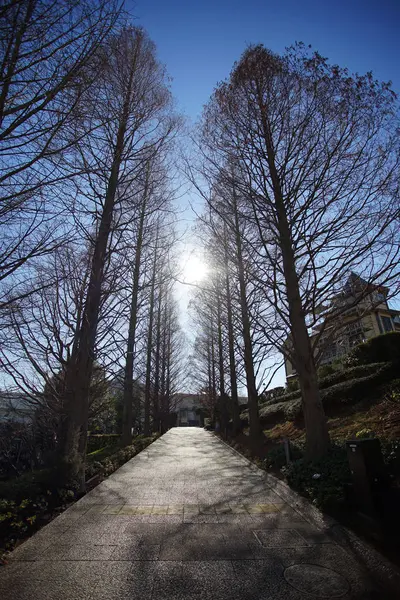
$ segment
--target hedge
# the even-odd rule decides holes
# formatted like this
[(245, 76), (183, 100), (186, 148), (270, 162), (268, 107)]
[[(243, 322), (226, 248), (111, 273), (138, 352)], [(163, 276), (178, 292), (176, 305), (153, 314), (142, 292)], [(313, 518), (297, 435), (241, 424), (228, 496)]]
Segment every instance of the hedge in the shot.
[[(56, 479), (54, 469), (43, 469), (38, 471), (27, 473), (10, 480), (0, 482), (0, 566), (5, 557), (5, 552), (12, 549), (15, 544), (16, 540), (30, 535), (48, 520), (49, 516), (56, 510), (59, 512), (76, 498), (73, 490), (55, 488), (54, 483)], [(97, 475), (104, 477), (110, 474), (158, 438), (160, 434), (156, 433), (149, 437), (138, 436), (135, 440), (135, 444), (119, 450), (100, 461), (87, 462), (86, 472), (87, 478)]]
[(116, 445), (119, 443), (121, 436), (120, 434), (90, 434), (88, 437), (87, 448), (87, 452), (90, 453), (110, 445)]
[(134, 444), (131, 445), (118, 450), (100, 460), (95, 460), (86, 464), (86, 478), (87, 480), (96, 475), (100, 475), (102, 478), (108, 476), (141, 451), (161, 435), (157, 433), (147, 437), (139, 436), (134, 439)]
[(279, 386), (265, 391), (260, 395), (260, 403), (263, 404), (268, 404), (277, 402), (285, 393), (285, 389), (283, 386)]
[[(372, 398), (379, 387), (393, 380), (397, 376), (398, 366), (390, 363), (370, 364), (367, 369), (360, 367), (353, 368), (343, 372), (346, 380), (321, 390), (321, 397), (327, 414), (334, 414), (336, 409), (344, 404), (350, 405), (356, 404), (362, 400)], [(286, 421), (292, 421), (302, 417), (301, 397), (297, 394), (291, 393), (281, 397), (279, 402), (261, 405), (259, 409), (260, 418), (262, 425), (273, 424)], [(367, 376), (350, 379), (346, 379), (351, 375), (370, 371), (374, 371)], [(248, 410), (241, 413), (241, 420), (248, 422)]]
[[(365, 376), (374, 375), (382, 369), (384, 368), (390, 370), (391, 363), (387, 362), (382, 362), (365, 365), (360, 365), (336, 372), (326, 376), (319, 381), (319, 387), (321, 391), (340, 383), (365, 377)], [(300, 391), (294, 391), (274, 398), (274, 397), (265, 402), (260, 402), (260, 408), (264, 406), (271, 406), (279, 403), (283, 403), (294, 400), (301, 400), (301, 395)]]
[(355, 347), (345, 358), (345, 362), (350, 365), (360, 365), (373, 363), (381, 361), (385, 361), (394, 363), (398, 365), (400, 362), (400, 332), (391, 332), (377, 336)]
[(325, 389), (342, 382), (375, 374), (382, 368), (390, 365), (390, 362), (378, 362), (365, 365), (359, 365), (335, 372), (322, 378), (319, 382), (320, 389)]
[(363, 400), (372, 398), (376, 393), (379, 387), (393, 380), (398, 373), (396, 364), (384, 363), (379, 370), (370, 375), (342, 382), (321, 391), (321, 395), (324, 406), (327, 411), (334, 406), (342, 404), (355, 404)]

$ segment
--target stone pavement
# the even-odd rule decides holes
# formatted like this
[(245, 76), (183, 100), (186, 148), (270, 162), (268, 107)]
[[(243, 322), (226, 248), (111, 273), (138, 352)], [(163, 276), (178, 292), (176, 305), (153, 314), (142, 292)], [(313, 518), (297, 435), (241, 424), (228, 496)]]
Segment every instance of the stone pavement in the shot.
[(378, 597), (361, 562), (334, 543), (319, 529), (308, 523), (265, 483), (262, 471), (255, 468), (210, 433), (197, 428), (175, 428), (156, 441), (12, 553), (9, 565), (0, 569), (0, 600), (181, 600), (185, 599), (208, 600), (298, 600), (308, 598), (372, 599)]

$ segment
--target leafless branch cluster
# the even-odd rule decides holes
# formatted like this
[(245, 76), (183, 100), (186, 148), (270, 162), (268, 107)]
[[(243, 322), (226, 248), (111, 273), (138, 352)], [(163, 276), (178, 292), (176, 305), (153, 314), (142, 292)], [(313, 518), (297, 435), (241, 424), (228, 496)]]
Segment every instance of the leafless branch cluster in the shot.
[[(0, 103), (1, 143), (0, 252), (1, 368), (6, 386), (16, 385), (36, 408), (42, 422), (53, 419), (60, 478), (64, 481), (82, 481), (88, 426), (110, 394), (102, 386), (124, 373), (124, 443), (130, 443), (136, 409), (144, 409), (146, 432), (166, 422), (170, 398), (178, 384), (179, 328), (170, 277), (174, 266), (173, 149), (180, 122), (174, 111), (165, 68), (157, 61), (154, 44), (143, 29), (126, 24), (119, 4), (101, 0), (48, 1), (20, 0), (2, 7), (0, 39), (2, 65)], [(134, 407), (134, 377), (151, 382), (143, 407)]]
[[(318, 353), (342, 321), (339, 317), (349, 310), (349, 303), (336, 301), (352, 274), (357, 274), (359, 284), (352, 289), (352, 304), (357, 305), (378, 285), (392, 285), (392, 294), (399, 291), (399, 128), (397, 99), (388, 84), (376, 82), (370, 73), (364, 76), (350, 74), (301, 44), (297, 44), (280, 57), (260, 46), (249, 47), (235, 66), (228, 80), (219, 85), (205, 109), (197, 143), (199, 160), (188, 166), (189, 176), (205, 199), (210, 215), (208, 226), (210, 234), (223, 251), (225, 229), (233, 240), (237, 237), (236, 248), (244, 247), (248, 258), (244, 268), (260, 305), (255, 321), (249, 326), (250, 336), (260, 331), (266, 345), (284, 353), (297, 370), (302, 395), (309, 456), (320, 456), (326, 451), (329, 441), (316, 375)], [(258, 434), (257, 396), (250, 376), (248, 382), (250, 428), (254, 435)], [(243, 340), (246, 345), (246, 316), (242, 315)], [(240, 274), (242, 260), (238, 252), (234, 259)], [(311, 329), (319, 325), (319, 333), (311, 338)]]

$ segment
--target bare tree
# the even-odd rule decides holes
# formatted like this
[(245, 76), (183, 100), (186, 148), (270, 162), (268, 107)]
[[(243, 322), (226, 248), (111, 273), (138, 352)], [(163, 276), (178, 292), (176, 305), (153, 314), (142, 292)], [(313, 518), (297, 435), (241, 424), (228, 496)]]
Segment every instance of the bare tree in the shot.
[(82, 161), (86, 166), (87, 176), (83, 187), (79, 190), (82, 213), (88, 203), (95, 203), (96, 233), (93, 243), (93, 254), (81, 328), (78, 335), (78, 343), (71, 357), (66, 377), (65, 401), (69, 415), (63, 435), (61, 458), (65, 479), (82, 482), (88, 415), (88, 389), (94, 357), (93, 352), (95, 345), (101, 301), (107, 251), (117, 207), (134, 180), (146, 167), (147, 162), (170, 137), (176, 126), (176, 119), (171, 116), (171, 97), (166, 85), (165, 72), (156, 60), (154, 46), (142, 29), (129, 28), (121, 31), (101, 49), (102, 70), (99, 74), (97, 95), (92, 105), (92, 117), (98, 124), (96, 131), (81, 147)]
[(48, 0), (16, 0), (2, 5), (0, 31), (0, 154), (1, 158), (0, 179), (0, 308), (6, 308), (29, 292), (30, 267), (42, 256), (50, 253), (64, 240), (71, 225), (65, 206), (60, 201), (61, 189), (76, 172), (69, 166), (77, 144), (86, 132), (77, 127), (83, 97), (93, 82), (93, 70), (88, 69), (101, 45), (114, 28), (120, 13), (118, 2), (102, 0), (62, 0), (55, 2)]
[[(163, 228), (167, 229), (170, 222), (174, 216), (172, 201), (174, 192), (167, 171), (167, 157), (165, 152), (159, 151), (157, 157), (150, 159), (143, 177), (143, 183), (139, 192), (138, 204), (136, 208), (137, 218), (133, 225), (135, 232), (127, 231), (127, 262), (132, 262), (131, 256), (133, 252), (134, 260), (132, 265), (131, 286), (128, 295), (130, 301), (124, 383), (124, 408), (123, 431), (122, 439), (124, 444), (130, 443), (132, 426), (138, 415), (133, 413), (133, 380), (139, 349), (137, 342), (137, 333), (140, 328), (139, 317), (139, 308), (142, 304), (142, 311), (141, 320), (146, 320), (146, 302), (151, 300), (148, 296), (148, 289), (151, 283), (146, 281), (145, 273), (148, 266), (153, 241), (160, 217), (164, 220)], [(167, 253), (170, 241), (163, 243), (163, 252)], [(158, 322), (161, 318), (159, 306), (158, 313)]]
[[(359, 273), (365, 284), (354, 296), (352, 302), (356, 303), (371, 290), (371, 284), (389, 282), (398, 278), (399, 245), (396, 230), (399, 218), (398, 198), (399, 146), (396, 100), (389, 84), (379, 84), (370, 74), (350, 76), (346, 70), (329, 64), (325, 59), (300, 44), (288, 50), (284, 56), (276, 56), (261, 46), (249, 47), (235, 66), (228, 81), (219, 85), (205, 111), (202, 132), (202, 150), (206, 157), (208, 174), (241, 198), (243, 216), (252, 227), (248, 243), (253, 246), (253, 279), (264, 293), (265, 309), (264, 331), (266, 339), (291, 357), (299, 378), (307, 436), (308, 457), (321, 457), (330, 445), (327, 426), (318, 388), (314, 348), (309, 329), (318, 322), (321, 306), (331, 302), (352, 271)], [(328, 319), (329, 325), (338, 324), (337, 316), (350, 308), (337, 302)], [(283, 346), (285, 329), (290, 340)]]

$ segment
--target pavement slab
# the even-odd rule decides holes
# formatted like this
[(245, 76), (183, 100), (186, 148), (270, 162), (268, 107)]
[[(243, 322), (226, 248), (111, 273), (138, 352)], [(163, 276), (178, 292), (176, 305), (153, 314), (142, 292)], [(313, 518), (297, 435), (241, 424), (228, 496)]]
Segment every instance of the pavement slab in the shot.
[(354, 556), (332, 541), (324, 529), (312, 524), (282, 498), (272, 480), (209, 432), (195, 428), (174, 428), (126, 464), (13, 552), (7, 566), (0, 568), (0, 600), (158, 600), (296, 600), (318, 598), (341, 598), (345, 600), (371, 600), (386, 597), (374, 585), (360, 555)]

